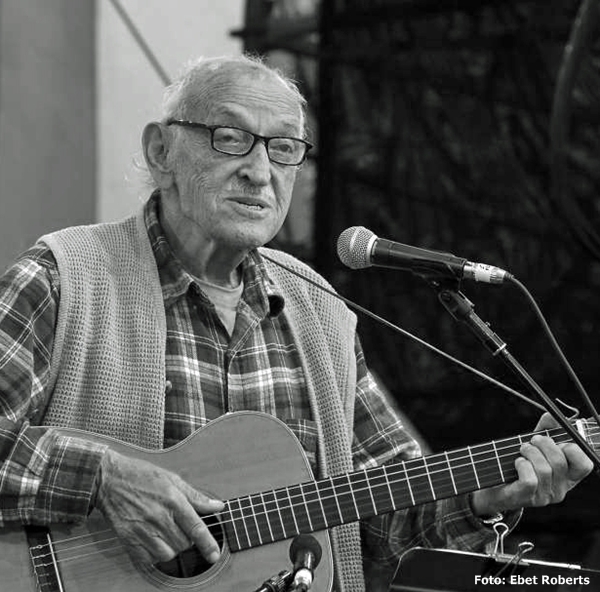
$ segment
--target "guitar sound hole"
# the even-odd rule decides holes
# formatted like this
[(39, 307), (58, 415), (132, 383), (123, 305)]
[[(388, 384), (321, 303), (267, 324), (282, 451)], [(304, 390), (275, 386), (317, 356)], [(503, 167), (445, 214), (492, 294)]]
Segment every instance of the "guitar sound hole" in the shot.
[[(212, 564), (205, 560), (198, 550), (195, 545), (182, 552), (172, 560), (155, 564), (155, 567), (165, 574), (172, 577), (179, 578), (187, 578), (202, 574), (210, 568)], [(218, 544), (222, 552), (223, 549), (223, 532), (219, 522), (215, 517), (206, 517), (204, 520)]]

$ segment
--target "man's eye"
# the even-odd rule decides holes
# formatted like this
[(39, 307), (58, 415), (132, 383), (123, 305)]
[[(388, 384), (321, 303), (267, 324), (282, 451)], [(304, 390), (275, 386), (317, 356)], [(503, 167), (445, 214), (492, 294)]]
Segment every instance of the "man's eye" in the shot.
[(218, 141), (230, 144), (241, 143), (243, 142), (243, 135), (234, 131), (227, 131), (219, 130), (217, 137)]
[(294, 153), (296, 149), (295, 144), (292, 140), (281, 139), (277, 139), (270, 142), (270, 148), (275, 151), (279, 153), (283, 153), (287, 154)]

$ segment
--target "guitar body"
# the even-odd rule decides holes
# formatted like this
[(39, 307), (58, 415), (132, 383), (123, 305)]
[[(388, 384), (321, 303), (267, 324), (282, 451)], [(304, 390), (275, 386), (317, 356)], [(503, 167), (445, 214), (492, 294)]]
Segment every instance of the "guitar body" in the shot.
[[(84, 524), (75, 526), (58, 525), (50, 530), (54, 553), (30, 544), (23, 529), (0, 529), (0, 588), (17, 592), (147, 592), (155, 591), (218, 592), (234, 591), (251, 592), (259, 588), (264, 581), (284, 570), (292, 570), (289, 554), (290, 540), (279, 541), (232, 553), (225, 541), (220, 560), (202, 573), (185, 578), (169, 576), (153, 566), (134, 565), (98, 511), (94, 511)], [(223, 500), (312, 480), (313, 476), (301, 445), (284, 423), (269, 415), (251, 412), (225, 414), (174, 447), (160, 451), (150, 451), (107, 438), (78, 430), (60, 429), (63, 434), (104, 443), (121, 453), (151, 462), (178, 474), (196, 488)], [(333, 565), (331, 548), (327, 530), (312, 533), (322, 546), (323, 554), (315, 575), (312, 592), (330, 592), (333, 584)], [(32, 556), (37, 557), (36, 564), (53, 564), (60, 575), (62, 587), (34, 573)]]
[[(227, 502), (216, 524), (207, 516), (205, 520), (222, 545), (222, 556), (215, 565), (202, 564), (194, 550), (180, 554), (178, 560), (157, 567), (134, 564), (99, 512), (92, 512), (84, 524), (76, 526), (58, 525), (50, 529), (0, 529), (0, 589), (15, 592), (203, 592), (256, 591), (267, 580), (283, 571), (292, 571), (289, 549), (295, 534), (312, 532), (322, 547), (322, 557), (316, 572), (312, 592), (330, 592), (333, 584), (333, 562), (327, 528), (516, 480), (517, 476), (514, 464), (524, 441), (529, 441), (534, 433), (320, 479), (314, 479), (300, 443), (283, 422), (267, 414), (255, 412), (239, 412), (222, 416), (177, 445), (164, 451), (150, 451), (79, 430), (59, 429), (64, 435), (95, 440), (131, 457), (145, 460), (177, 473), (194, 487)], [(577, 430), (596, 450), (600, 449), (600, 431), (595, 422), (576, 420)], [(572, 441), (567, 433), (557, 428), (540, 432), (554, 438), (557, 443)]]

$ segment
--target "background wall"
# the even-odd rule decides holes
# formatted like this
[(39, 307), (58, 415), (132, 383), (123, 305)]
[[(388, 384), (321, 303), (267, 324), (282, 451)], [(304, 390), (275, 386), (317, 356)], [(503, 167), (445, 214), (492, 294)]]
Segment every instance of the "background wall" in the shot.
[(3, 0), (0, 5), (0, 271), (4, 269), (13, 258), (42, 234), (68, 224), (84, 223), (92, 220), (95, 208), (95, 158), (96, 150), (94, 124), (95, 87), (94, 64), (94, 7), (92, 2), (74, 2), (70, 0)]
[[(96, 215), (98, 221), (114, 220), (135, 210), (140, 199), (146, 199), (148, 191), (140, 180), (140, 174), (135, 164), (141, 156), (140, 149), (141, 132), (145, 123), (159, 116), (164, 83), (143, 52), (110, 0), (98, 0), (97, 5), (97, 19), (98, 33), (96, 51), (97, 84), (98, 192)], [(244, 0), (176, 0), (166, 3), (160, 0), (119, 0), (121, 4), (169, 78), (173, 78), (185, 62), (201, 55), (219, 55), (241, 52), (241, 43), (230, 35), (230, 31), (242, 27)]]
[[(149, 62), (111, 0), (1, 0), (0, 9), (0, 271), (42, 234), (69, 225), (113, 220), (133, 211), (147, 193), (133, 164), (139, 150), (141, 131), (145, 123), (159, 115), (164, 82)], [(157, 0), (118, 0), (123, 9), (170, 79), (174, 76), (184, 62), (198, 56), (241, 52), (240, 43), (229, 32), (242, 27), (244, 0), (171, 0), (168, 4)]]

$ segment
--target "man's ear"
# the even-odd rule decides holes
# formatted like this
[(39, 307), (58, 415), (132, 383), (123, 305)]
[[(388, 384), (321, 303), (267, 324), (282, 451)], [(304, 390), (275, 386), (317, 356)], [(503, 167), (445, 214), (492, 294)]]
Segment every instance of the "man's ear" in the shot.
[(145, 161), (149, 171), (158, 187), (162, 189), (167, 189), (173, 184), (173, 172), (169, 164), (168, 154), (171, 147), (172, 134), (168, 127), (161, 123), (157, 122), (150, 122), (145, 127), (142, 134), (142, 144)]

